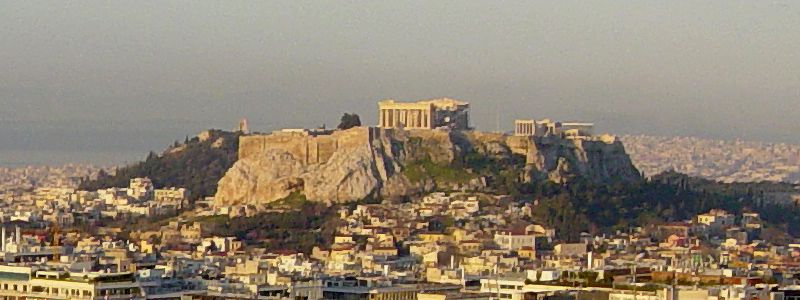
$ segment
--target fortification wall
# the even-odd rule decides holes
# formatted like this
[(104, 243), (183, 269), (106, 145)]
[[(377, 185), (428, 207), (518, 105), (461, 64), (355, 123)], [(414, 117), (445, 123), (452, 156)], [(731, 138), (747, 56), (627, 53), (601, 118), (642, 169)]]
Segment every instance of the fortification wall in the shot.
[(240, 137), (239, 150), (239, 160), (252, 156), (262, 154), (270, 150), (276, 150), (288, 153), (296, 160), (308, 165), (313, 164), (319, 164), (327, 162), (336, 151), (345, 151), (369, 144), (369, 139), (370, 133), (368, 128), (364, 127), (360, 127), (342, 131), (336, 131), (328, 135), (311, 135), (299, 132), (277, 132), (265, 135), (258, 135), (244, 136)]

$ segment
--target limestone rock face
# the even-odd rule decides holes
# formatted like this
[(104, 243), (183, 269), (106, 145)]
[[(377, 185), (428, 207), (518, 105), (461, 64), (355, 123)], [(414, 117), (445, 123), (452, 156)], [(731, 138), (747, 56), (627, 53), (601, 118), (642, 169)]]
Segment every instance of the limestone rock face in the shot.
[(487, 185), (492, 174), (477, 174), (465, 181), (444, 183), (426, 177), (410, 180), (405, 171), (416, 162), (425, 161), (441, 166), (462, 162), (466, 156), (482, 156), (502, 165), (516, 164), (525, 179), (564, 182), (580, 177), (597, 183), (609, 180), (640, 180), (639, 174), (631, 162), (620, 142), (612, 140), (578, 140), (507, 136), (501, 134), (472, 131), (454, 132), (434, 130), (397, 130), (357, 127), (351, 129), (318, 135), (305, 132), (278, 132), (268, 135), (244, 136), (240, 138), (239, 159), (219, 182), (215, 202), (215, 206), (248, 205), (257, 206), (284, 198), (295, 192), (302, 193), (310, 201), (349, 202), (371, 197), (395, 198), (416, 195), (435, 190), (477, 190), (492, 189)]
[(219, 182), (215, 201), (217, 205), (252, 204), (261, 202), (265, 203), (286, 197), (303, 185), (302, 175), (306, 169), (288, 153), (272, 150), (256, 158), (254, 157), (238, 160)]
[(247, 148), (240, 148), (240, 158), (220, 181), (215, 199), (215, 206), (242, 205), (258, 205), (285, 198), (293, 192), (300, 192), (308, 199), (314, 201), (347, 202), (381, 194), (381, 188), (389, 183), (385, 194), (389, 195), (410, 193), (410, 185), (405, 178), (397, 174), (401, 167), (395, 155), (398, 150), (393, 147), (393, 139), (381, 136), (381, 131), (365, 128), (355, 128), (322, 136), (311, 136), (298, 133), (276, 133), (266, 136), (254, 136), (244, 137), (240, 144), (245, 144)]
[(576, 178), (582, 178), (594, 182), (600, 182), (618, 180), (627, 181), (640, 180), (640, 175), (627, 154), (622, 143), (618, 141), (601, 140), (565, 139), (551, 139), (543, 138), (535, 140), (529, 144), (530, 148), (527, 154), (528, 168), (529, 172), (528, 176), (531, 180), (545, 178), (555, 182), (567, 182)]
[(376, 164), (368, 145), (364, 145), (350, 152), (337, 152), (325, 163), (307, 168), (303, 174), (305, 196), (309, 199), (322, 200), (329, 200), (334, 202), (351, 201), (365, 198), (371, 194), (380, 187), (381, 181), (380, 175), (377, 170)]

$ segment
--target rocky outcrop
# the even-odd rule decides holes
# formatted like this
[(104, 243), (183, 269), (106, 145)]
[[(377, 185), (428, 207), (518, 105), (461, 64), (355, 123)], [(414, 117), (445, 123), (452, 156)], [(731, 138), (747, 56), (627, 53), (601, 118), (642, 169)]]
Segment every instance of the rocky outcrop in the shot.
[(246, 205), (257, 206), (284, 198), (296, 192), (313, 201), (347, 202), (372, 197), (405, 197), (435, 190), (491, 190), (491, 172), (482, 172), (467, 164), (477, 157), (479, 161), (498, 164), (507, 169), (519, 171), (526, 180), (538, 180), (547, 179), (559, 182), (580, 178), (598, 182), (608, 180), (639, 180), (639, 174), (630, 162), (621, 143), (614, 141), (520, 137), (474, 131), (454, 132), (435, 130), (396, 130), (360, 127), (346, 130), (321, 133), (298, 131), (282, 131), (267, 135), (245, 136), (240, 138), (239, 159), (220, 181), (215, 199), (215, 206)]
[(539, 138), (530, 143), (530, 147), (527, 153), (527, 167), (529, 180), (546, 179), (556, 182), (567, 182), (576, 178), (582, 178), (589, 181), (598, 182), (620, 180), (625, 181), (638, 180), (641, 176), (625, 151), (622, 143), (615, 140), (565, 139)]
[(254, 136), (242, 137), (240, 144), (240, 158), (220, 181), (214, 204), (221, 206), (243, 204), (256, 205), (270, 202), (287, 197), (294, 192), (301, 192), (307, 199), (321, 201), (344, 202), (382, 195), (388, 196), (405, 195), (415, 190), (414, 186), (398, 172), (402, 169), (401, 160), (406, 156), (402, 142), (409, 140), (405, 134), (397, 134), (393, 137), (388, 137), (389, 131), (361, 127), (322, 135), (316, 135), (303, 132), (278, 132), (264, 136)]

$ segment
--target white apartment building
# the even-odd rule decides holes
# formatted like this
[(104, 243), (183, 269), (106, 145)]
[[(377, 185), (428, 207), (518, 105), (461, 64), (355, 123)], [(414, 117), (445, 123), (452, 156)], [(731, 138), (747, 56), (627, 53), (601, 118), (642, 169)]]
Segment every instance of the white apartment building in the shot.
[(523, 247), (530, 247), (535, 250), (535, 244), (536, 234), (528, 234), (523, 230), (500, 230), (495, 233), (494, 238), (494, 242), (504, 250), (510, 250), (515, 251), (520, 249)]
[(63, 271), (56, 271), (36, 270), (36, 267), (28, 267), (8, 266), (2, 265), (0, 269), (0, 299), (53, 299), (57, 300), (64, 299), (90, 300), (111, 299), (145, 299), (138, 284), (134, 279), (134, 275), (130, 272), (120, 273), (100, 273), (94, 272), (74, 274)]

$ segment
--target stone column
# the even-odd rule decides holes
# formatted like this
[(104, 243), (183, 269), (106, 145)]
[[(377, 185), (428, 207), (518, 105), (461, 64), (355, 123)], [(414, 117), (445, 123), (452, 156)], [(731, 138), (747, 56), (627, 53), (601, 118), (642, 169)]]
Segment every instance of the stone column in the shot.
[(434, 113), (435, 113), (432, 109), (428, 108), (427, 112), (427, 116), (426, 119), (428, 123), (427, 127), (429, 128), (433, 128), (435, 125), (433, 124), (434, 120)]
[(433, 127), (432, 120), (433, 120), (432, 117), (433, 113), (429, 108), (426, 112), (426, 126), (427, 128), (431, 128)]

